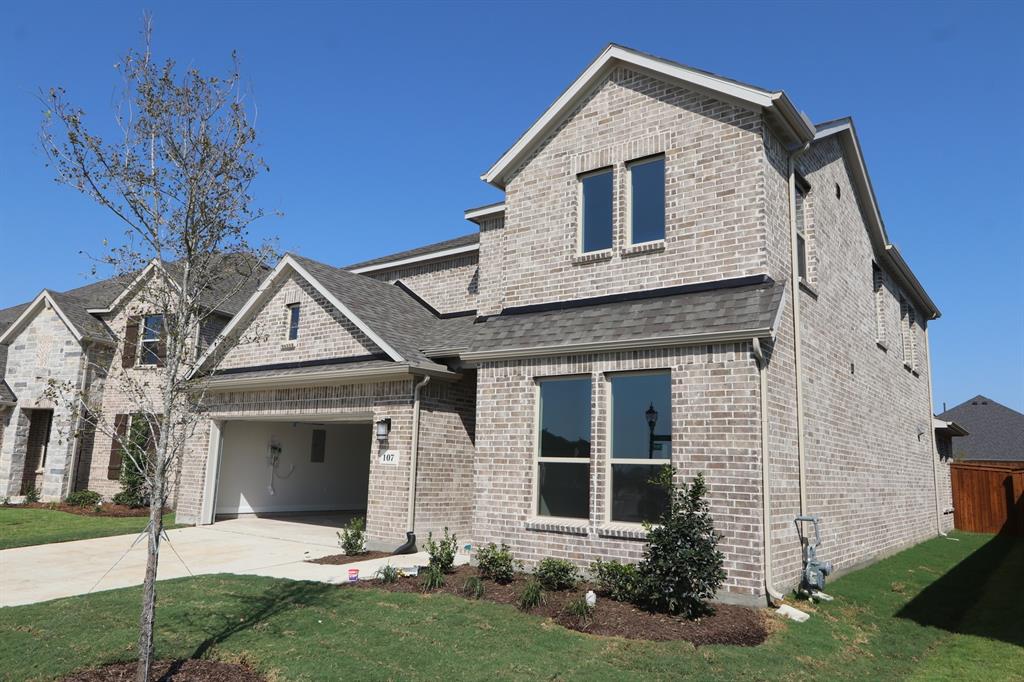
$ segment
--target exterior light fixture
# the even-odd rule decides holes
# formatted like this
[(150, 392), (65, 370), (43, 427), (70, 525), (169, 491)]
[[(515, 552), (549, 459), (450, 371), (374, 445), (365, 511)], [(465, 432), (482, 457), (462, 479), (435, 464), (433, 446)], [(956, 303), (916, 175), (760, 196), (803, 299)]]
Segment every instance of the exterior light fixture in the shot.
[(376, 432), (376, 437), (379, 443), (383, 443), (387, 441), (391, 428), (391, 418), (383, 418), (375, 422)]

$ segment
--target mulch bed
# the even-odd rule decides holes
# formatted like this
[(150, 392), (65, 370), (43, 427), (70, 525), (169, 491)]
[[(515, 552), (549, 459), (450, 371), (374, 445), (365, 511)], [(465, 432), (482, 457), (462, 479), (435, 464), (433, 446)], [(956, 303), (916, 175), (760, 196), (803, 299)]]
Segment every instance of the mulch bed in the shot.
[[(245, 665), (206, 660), (157, 661), (153, 663), (151, 679), (166, 682), (266, 682), (266, 678)], [(62, 682), (129, 682), (134, 679), (137, 664), (133, 661), (113, 664), (76, 672), (64, 678)]]
[[(764, 610), (715, 603), (712, 615), (694, 621), (642, 610), (630, 604), (599, 596), (590, 622), (582, 625), (563, 611), (566, 603), (594, 586), (583, 584), (574, 590), (544, 593), (544, 602), (528, 613), (548, 618), (567, 628), (590, 634), (656, 641), (686, 640), (697, 646), (715, 644), (755, 646), (764, 642), (769, 633)], [(484, 579), (484, 593), (481, 599), (497, 603), (515, 605), (529, 577), (518, 573), (513, 583), (503, 585)], [(422, 577), (401, 577), (396, 583), (385, 584), (378, 580), (357, 582), (354, 586), (398, 592), (415, 593), (422, 592)], [(444, 593), (467, 598), (461, 591), (467, 578), (480, 575), (475, 567), (461, 566), (446, 577), (445, 585), (433, 593)]]
[[(85, 516), (114, 517), (147, 517), (150, 513), (148, 507), (132, 507), (110, 503), (103, 503), (98, 506), (91, 506), (85, 507), (69, 505), (64, 503), (46, 503), (39, 502), (9, 506), (18, 508), (41, 509), (53, 510)], [(163, 513), (169, 513), (170, 509), (165, 509)]]
[(341, 565), (356, 562), (387, 557), (392, 555), (391, 553), (378, 551), (370, 551), (357, 555), (351, 555), (341, 554), (331, 555), (314, 559), (310, 559), (305, 562), (309, 563), (332, 565)]

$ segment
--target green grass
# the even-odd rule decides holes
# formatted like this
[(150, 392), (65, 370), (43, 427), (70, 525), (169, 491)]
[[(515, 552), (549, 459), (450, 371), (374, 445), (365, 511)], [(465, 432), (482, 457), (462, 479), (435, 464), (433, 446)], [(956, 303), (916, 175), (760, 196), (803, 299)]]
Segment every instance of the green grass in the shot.
[[(230, 661), (244, 660), (275, 679), (554, 679), (609, 680), (693, 679), (1024, 680), (1024, 615), (1024, 541), (958, 533), (959, 542), (937, 538), (829, 584), (835, 602), (818, 607), (809, 622), (780, 624), (780, 631), (757, 648), (714, 646), (695, 649), (685, 642), (651, 643), (585, 636), (506, 606), (442, 595), (401, 594), (253, 577), (220, 575), (160, 582), (157, 647), (160, 658), (209, 657)], [(132, 659), (140, 589), (132, 588), (0, 610), (0, 679), (52, 679), (81, 667)]]
[[(33, 508), (0, 507), (0, 550), (26, 546), (141, 532), (147, 525), (148, 517), (120, 517), (86, 516), (53, 510)], [(164, 516), (165, 527), (173, 527), (174, 514)]]

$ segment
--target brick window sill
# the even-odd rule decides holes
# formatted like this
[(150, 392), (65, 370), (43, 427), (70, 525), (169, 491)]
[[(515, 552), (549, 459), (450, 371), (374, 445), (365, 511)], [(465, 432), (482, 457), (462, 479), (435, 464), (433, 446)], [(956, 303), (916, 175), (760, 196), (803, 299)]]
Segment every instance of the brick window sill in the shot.
[(817, 289), (808, 282), (801, 278), (799, 281), (799, 287), (808, 294), (815, 299), (818, 299), (819, 293), (818, 295)]
[(527, 520), (524, 527), (528, 530), (580, 535), (587, 535), (589, 531), (589, 520), (583, 520), (559, 519), (551, 518), (535, 517)]
[(660, 240), (631, 245), (623, 249), (621, 253), (621, 257), (627, 257), (645, 254), (661, 252), (665, 250), (666, 244), (664, 240)]
[(878, 348), (887, 353), (888, 352), (888, 348), (887, 346), (884, 342), (880, 340), (876, 340), (876, 344)]
[(611, 260), (613, 253), (611, 249), (607, 249), (599, 251), (582, 254), (577, 254), (572, 257), (572, 264), (576, 265), (580, 265)]

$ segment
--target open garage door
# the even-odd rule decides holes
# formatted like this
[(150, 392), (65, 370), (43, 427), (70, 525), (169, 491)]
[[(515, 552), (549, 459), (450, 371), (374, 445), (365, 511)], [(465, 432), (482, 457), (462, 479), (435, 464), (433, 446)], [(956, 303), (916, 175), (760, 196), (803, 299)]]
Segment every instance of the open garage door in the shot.
[(372, 436), (372, 423), (342, 423), (231, 421), (222, 425), (222, 444), (215, 500), (215, 514), (219, 517), (253, 514), (347, 511), (366, 512)]

